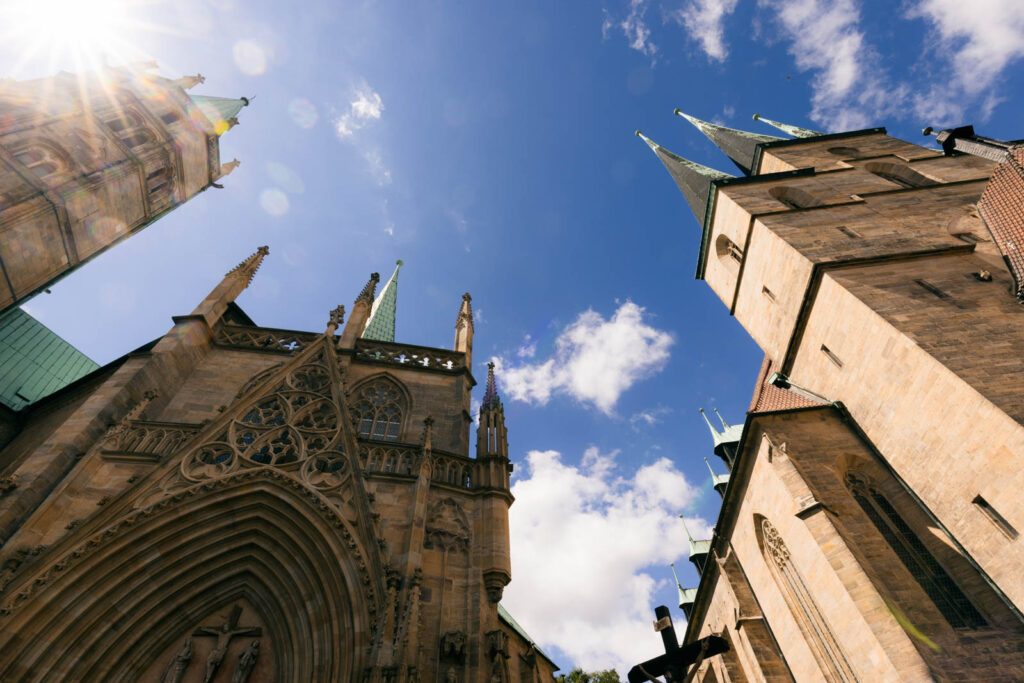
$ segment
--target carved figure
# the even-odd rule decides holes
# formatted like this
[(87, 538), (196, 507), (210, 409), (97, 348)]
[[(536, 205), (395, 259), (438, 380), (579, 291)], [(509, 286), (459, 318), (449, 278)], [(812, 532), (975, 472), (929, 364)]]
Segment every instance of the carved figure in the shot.
[(239, 661), (231, 680), (231, 683), (246, 683), (251, 673), (254, 668), (259, 655), (260, 641), (254, 639), (239, 657)]
[(188, 638), (169, 664), (161, 680), (161, 683), (180, 683), (192, 659), (193, 654), (192, 643), (192, 639)]
[(201, 627), (194, 632), (193, 636), (208, 636), (216, 638), (214, 647), (207, 659), (205, 675), (203, 683), (210, 683), (214, 677), (225, 657), (232, 638), (236, 636), (259, 636), (263, 633), (259, 627), (238, 627), (238, 621), (243, 609), (237, 605), (232, 608), (230, 615), (221, 627)]

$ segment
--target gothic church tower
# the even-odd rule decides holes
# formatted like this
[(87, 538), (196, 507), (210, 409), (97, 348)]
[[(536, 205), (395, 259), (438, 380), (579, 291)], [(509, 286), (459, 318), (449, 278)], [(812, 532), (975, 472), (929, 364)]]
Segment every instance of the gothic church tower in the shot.
[(1024, 235), (1022, 147), (977, 136), (969, 126), (939, 133), (942, 151), (893, 138), (882, 128), (828, 134), (762, 119), (792, 137), (783, 138), (722, 127), (676, 111), (716, 144), (743, 174), (736, 177), (682, 158), (644, 138), (674, 179), (698, 222), (696, 277), (703, 279), (766, 354), (748, 413), (735, 447), (720, 514), (696, 590), (683, 590), (688, 642), (715, 632), (730, 642), (730, 652), (702, 664), (697, 681), (791, 681), (1024, 680), (1024, 551), (1018, 539), (1024, 524), (1024, 410), (1020, 389), (1024, 376), (1020, 238)]
[(53, 284), (57, 279), (209, 187), (234, 168), (239, 162), (220, 163), (219, 137), (238, 122), (237, 115), (248, 100), (191, 95), (185, 91), (203, 82), (201, 75), (171, 80), (147, 73), (154, 65), (143, 64), (84, 74), (62, 73), (54, 77), (30, 81), (0, 81), (0, 312)]

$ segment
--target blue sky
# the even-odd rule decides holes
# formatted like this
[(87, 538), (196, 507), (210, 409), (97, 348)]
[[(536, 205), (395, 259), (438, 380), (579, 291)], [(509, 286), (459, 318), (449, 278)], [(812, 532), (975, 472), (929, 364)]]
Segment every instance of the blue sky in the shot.
[[(243, 162), (219, 190), (211, 189), (30, 302), (29, 311), (100, 363), (110, 361), (168, 330), (171, 316), (188, 313), (226, 270), (264, 243), (272, 252), (240, 304), (261, 325), (319, 331), (336, 303), (350, 304), (372, 269), (387, 275), (398, 257), (405, 260), (399, 295), (398, 339), (410, 343), (449, 347), (461, 293), (471, 291), (476, 309), (476, 376), (490, 356), (501, 358), (518, 501), (513, 508), (514, 576), (506, 604), (562, 665), (622, 666), (657, 654), (660, 642), (649, 626), (653, 605), (676, 603), (666, 563), (679, 559), (683, 584), (696, 585), (676, 515), (684, 511), (697, 531), (714, 521), (719, 503), (701, 458), (711, 455), (709, 436), (696, 408), (717, 406), (729, 420), (742, 421), (762, 354), (705, 285), (693, 279), (699, 228), (659, 162), (632, 133), (638, 128), (679, 154), (730, 172), (732, 164), (672, 110), (767, 134), (752, 113), (829, 131), (885, 124), (891, 133), (918, 143), (922, 126), (971, 122), (991, 137), (1020, 138), (1024, 6), (1015, 0), (990, 0), (967, 7), (955, 0), (664, 0), (541, 3), (175, 1), (124, 4), (109, 0), (130, 21), (117, 28), (110, 56), (147, 53), (168, 77), (199, 72), (208, 78), (197, 94), (256, 97), (222, 141), (222, 157)], [(66, 54), (43, 51), (21, 60), (25, 40), (9, 40), (0, 50), (7, 77), (27, 78), (75, 68)]]

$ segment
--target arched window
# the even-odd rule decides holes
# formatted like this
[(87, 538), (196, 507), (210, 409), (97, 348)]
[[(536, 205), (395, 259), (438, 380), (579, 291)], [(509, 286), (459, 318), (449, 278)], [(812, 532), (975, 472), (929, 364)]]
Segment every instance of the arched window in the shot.
[(846, 476), (846, 484), (852, 496), (907, 569), (953, 628), (977, 628), (986, 626), (986, 621), (924, 545), (919, 538), (886, 498), (864, 477), (851, 473)]
[(856, 148), (847, 146), (838, 146), (827, 148), (829, 153), (842, 158), (854, 158), (860, 155), (860, 151)]
[(115, 132), (119, 132), (129, 128), (134, 128), (142, 125), (141, 119), (137, 113), (129, 110), (121, 110), (116, 113), (114, 118), (106, 121), (109, 128)]
[(825, 680), (832, 682), (857, 681), (855, 676), (841, 648), (797, 568), (793, 564), (790, 552), (775, 528), (766, 518), (755, 514), (755, 525), (762, 552), (776, 579), (789, 607), (818, 663)]
[(725, 235), (719, 235), (716, 241), (716, 252), (720, 259), (729, 259), (737, 263), (742, 263), (744, 254), (743, 250), (734, 242)]
[(769, 194), (775, 199), (790, 208), (795, 210), (809, 208), (819, 206), (822, 204), (818, 198), (809, 192), (799, 188), (787, 186), (778, 186), (770, 189)]
[(62, 154), (51, 147), (49, 143), (45, 144), (35, 142), (21, 150), (14, 153), (14, 158), (38, 178), (44, 178), (68, 168), (68, 164)]
[(357, 432), (360, 437), (380, 440), (395, 441), (399, 438), (404, 410), (404, 394), (394, 382), (384, 376), (357, 387), (352, 407), (353, 418), (357, 427)]
[(904, 188), (914, 188), (935, 185), (935, 181), (930, 179), (906, 165), (890, 162), (871, 162), (866, 164), (864, 168), (872, 174), (899, 185)]
[(130, 148), (139, 147), (153, 142), (154, 138), (148, 131), (139, 131), (123, 139), (124, 144)]

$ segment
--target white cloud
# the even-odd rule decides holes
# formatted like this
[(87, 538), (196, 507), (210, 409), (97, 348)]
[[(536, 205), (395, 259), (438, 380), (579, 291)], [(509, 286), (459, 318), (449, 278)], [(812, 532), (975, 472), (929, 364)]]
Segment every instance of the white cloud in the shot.
[(876, 124), (879, 117), (897, 110), (907, 98), (906, 88), (889, 83), (879, 58), (867, 42), (861, 29), (859, 8), (854, 0), (759, 0), (759, 5), (773, 10), (785, 37), (791, 41), (790, 49), (799, 70), (813, 72), (811, 119), (833, 130), (852, 130)]
[(953, 78), (914, 98), (915, 112), (937, 126), (963, 122), (966, 106), (981, 101), (981, 117), (986, 118), (998, 101), (986, 93), (1010, 64), (1024, 56), (1024, 4), (1018, 0), (979, 0), (969, 3), (958, 0), (918, 0), (909, 9), (907, 17), (924, 19), (930, 26), (936, 53), (948, 69), (943, 69), (943, 74), (952, 72)]
[(364, 82), (356, 88), (353, 99), (349, 105), (349, 109), (336, 118), (335, 127), (337, 134), (343, 139), (352, 137), (356, 132), (364, 127), (370, 122), (381, 118), (384, 108), (381, 96)]
[(608, 415), (612, 412), (620, 396), (636, 382), (661, 370), (668, 360), (673, 339), (671, 334), (644, 323), (644, 308), (626, 300), (609, 320), (590, 309), (580, 314), (576, 321), (563, 330), (556, 339), (554, 355), (546, 360), (514, 366), (501, 358), (495, 359), (503, 389), (511, 399), (543, 405), (556, 393), (567, 394), (582, 402), (590, 403)]
[(710, 59), (721, 62), (728, 56), (728, 50), (724, 36), (724, 19), (735, 10), (738, 0), (690, 0), (682, 7), (667, 14), (669, 18), (685, 28), (691, 37), (700, 43), (703, 50)]
[[(639, 468), (630, 477), (616, 477), (615, 452), (607, 453), (588, 447), (579, 466), (566, 465), (557, 451), (531, 451), (527, 456), (528, 476), (518, 479), (511, 488), (516, 501), (510, 512), (513, 578), (502, 601), (542, 646), (557, 646), (582, 667), (590, 670), (614, 667), (624, 674), (631, 665), (657, 654), (661, 644), (651, 627), (654, 592), (665, 585), (668, 564), (686, 555), (686, 535), (677, 515), (696, 499), (698, 492), (671, 462), (664, 458)], [(693, 532), (710, 538), (707, 521), (687, 518), (687, 524)]]
[(520, 358), (531, 358), (536, 355), (537, 347), (536, 340), (532, 339), (530, 334), (525, 335), (522, 343), (515, 353)]
[(374, 147), (363, 151), (363, 157), (366, 162), (370, 172), (371, 176), (378, 185), (382, 187), (391, 184), (392, 180), (391, 172), (385, 163), (378, 148)]
[(605, 17), (602, 23), (602, 38), (607, 39), (609, 32), (615, 25), (620, 29), (628, 41), (631, 48), (651, 58), (653, 62), (659, 48), (650, 40), (651, 32), (644, 18), (647, 0), (630, 0), (629, 7), (629, 12), (623, 20), (616, 22), (605, 10)]
[(631, 427), (637, 432), (641, 426), (652, 427), (660, 423), (664, 417), (672, 412), (671, 408), (664, 406), (657, 407), (639, 411), (631, 416), (629, 420)]

